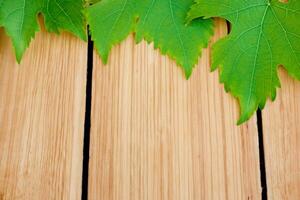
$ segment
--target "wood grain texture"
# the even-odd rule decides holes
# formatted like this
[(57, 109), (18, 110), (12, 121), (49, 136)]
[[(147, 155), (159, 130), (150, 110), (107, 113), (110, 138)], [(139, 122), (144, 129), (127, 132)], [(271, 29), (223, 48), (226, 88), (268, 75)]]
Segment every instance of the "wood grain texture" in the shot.
[(9, 40), (1, 29), (0, 38), (0, 164), (0, 200), (28, 199), (32, 200), (49, 199), (80, 199), (81, 193), (82, 153), (82, 146), (85, 105), (85, 92), (87, 63), (86, 65), (87, 44), (67, 34), (57, 36), (43, 32), (38, 33), (22, 61), (21, 65), (16, 64), (15, 57)]
[(267, 183), (269, 199), (275, 200), (290, 199), (300, 199), (300, 134), (300, 85), (298, 81), (293, 80), (281, 69), (280, 73), (282, 89), (279, 89), (276, 101), (272, 103), (268, 103), (263, 113), (263, 123), (264, 145), (266, 161), (266, 167)]
[[(89, 182), (89, 197), (93, 200), (101, 199), (106, 200), (161, 200), (240, 199), (260, 199), (261, 195), (257, 130), (255, 117), (241, 127), (235, 126), (239, 111), (235, 100), (229, 95), (224, 92), (223, 86), (219, 84), (218, 73), (209, 73), (209, 60), (210, 50), (205, 50), (202, 58), (189, 81), (185, 80), (181, 70), (172, 61), (153, 50), (153, 47), (143, 43), (135, 46), (132, 35), (121, 45), (115, 48), (111, 55), (108, 66), (104, 66), (95, 54), (93, 81), (92, 117)], [(227, 33), (226, 23), (218, 21), (214, 41)]]

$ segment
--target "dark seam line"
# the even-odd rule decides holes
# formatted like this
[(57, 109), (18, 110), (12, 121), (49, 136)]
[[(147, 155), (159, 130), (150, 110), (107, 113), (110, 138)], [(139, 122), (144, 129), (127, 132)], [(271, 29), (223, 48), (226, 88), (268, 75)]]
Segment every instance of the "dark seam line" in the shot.
[(82, 192), (81, 199), (83, 200), (87, 200), (88, 198), (88, 184), (89, 172), (90, 142), (91, 117), (92, 92), (92, 88), (93, 66), (93, 42), (91, 41), (91, 37), (89, 33), (88, 36), (88, 42), (87, 63), (87, 72), (86, 93), (86, 102), (85, 109), (86, 107), (85, 116), (84, 133), (83, 152), (83, 156), (82, 187)]
[(262, 113), (260, 109), (257, 112), (257, 121), (258, 133), (259, 151), (260, 169), (260, 175), (261, 187), (262, 191), (261, 196), (262, 200), (266, 200), (268, 199), (267, 192), (267, 184), (266, 173), (265, 158), (264, 145), (263, 134), (263, 130)]
[(230, 26), (232, 26), (230, 22), (228, 21), (226, 21), (227, 29), (227, 34), (230, 34), (231, 30), (232, 27)]
[[(258, 137), (259, 147), (259, 158), (260, 172), (260, 176), (261, 190), (262, 188), (261, 195), (261, 199), (263, 200), (268, 200), (267, 187), (266, 169), (265, 162), (264, 141), (263, 138), (263, 126), (262, 117), (262, 113), (260, 109), (258, 109), (256, 114), (257, 116)], [(232, 26), (229, 21), (226, 21), (228, 34), (231, 32)]]
[[(262, 118), (261, 110), (259, 108), (256, 113), (257, 121), (258, 139), (259, 157), (260, 178), (261, 192), (261, 199), (263, 200), (267, 200), (268, 198), (267, 178), (266, 174), (265, 155), (264, 144)], [(229, 21), (226, 21), (227, 25), (227, 33), (230, 34), (232, 26)]]

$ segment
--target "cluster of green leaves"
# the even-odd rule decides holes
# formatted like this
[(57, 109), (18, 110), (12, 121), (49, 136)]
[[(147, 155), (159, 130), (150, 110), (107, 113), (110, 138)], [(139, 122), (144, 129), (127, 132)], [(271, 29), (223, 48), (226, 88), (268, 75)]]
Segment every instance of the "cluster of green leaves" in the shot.
[(106, 64), (111, 48), (126, 38), (130, 33), (134, 32), (137, 43), (143, 40), (154, 43), (154, 47), (175, 60), (183, 69), (188, 78), (191, 74), (193, 68), (197, 62), (202, 48), (206, 47), (213, 32), (212, 17), (220, 17), (229, 21), (233, 26), (230, 34), (213, 45), (212, 62), (212, 69), (220, 68), (220, 80), (225, 86), (226, 91), (230, 92), (239, 100), (241, 107), (241, 116), (238, 122), (240, 124), (248, 120), (258, 108), (263, 108), (268, 98), (275, 99), (276, 93), (276, 88), (280, 86), (277, 70), (279, 65), (283, 65), (290, 75), (300, 80), (300, 0), (290, 0), (284, 3), (277, 0), (195, 0), (145, 0), (14, 0), (0, 0), (0, 24), (12, 39), (17, 59), (19, 61), (39, 27), (37, 21), (37, 15), (41, 13), (44, 17), (47, 31), (60, 33), (60, 30), (66, 30), (85, 40), (86, 36), (86, 23), (90, 28), (91, 34), (97, 50)]
[(57, 33), (61, 30), (67, 30), (84, 40), (86, 39), (83, 11), (83, 4), (82, 0), (0, 0), (0, 27), (3, 26), (7, 34), (11, 37), (15, 50), (17, 60), (20, 61), (31, 40), (39, 29), (37, 18), (38, 14), (42, 13), (44, 17), (47, 30), (53, 32)]
[(187, 19), (192, 20), (201, 17), (209, 18), (214, 17), (219, 17), (224, 18), (232, 24), (232, 29), (230, 34), (225, 38), (220, 40), (213, 46), (212, 65), (213, 70), (220, 66), (221, 76), (221, 80), (225, 85), (225, 89), (233, 94), (239, 100), (241, 108), (241, 116), (238, 122), (240, 124), (248, 120), (258, 107), (263, 109), (267, 98), (275, 99), (276, 95), (276, 87), (280, 86), (277, 69), (279, 65), (283, 65), (289, 74), (296, 79), (300, 79), (300, 0), (290, 0), (287, 2), (281, 2), (278, 0), (253, 0), (249, 1), (245, 0), (197, 0), (196, 4), (191, 8)]
[(92, 38), (99, 53), (106, 63), (110, 49), (113, 45), (118, 43), (126, 38), (130, 32), (135, 32), (136, 41), (139, 42), (143, 39), (149, 42), (154, 42), (155, 48), (159, 48), (162, 53), (168, 55), (176, 60), (178, 64), (182, 66), (188, 78), (191, 75), (193, 66), (197, 63), (200, 52), (203, 47), (207, 46), (209, 39), (213, 32), (213, 25), (210, 19), (205, 20), (201, 18), (194, 20), (186, 27), (186, 14), (193, 3), (193, 0), (103, 0), (87, 8), (87, 21), (90, 26)]

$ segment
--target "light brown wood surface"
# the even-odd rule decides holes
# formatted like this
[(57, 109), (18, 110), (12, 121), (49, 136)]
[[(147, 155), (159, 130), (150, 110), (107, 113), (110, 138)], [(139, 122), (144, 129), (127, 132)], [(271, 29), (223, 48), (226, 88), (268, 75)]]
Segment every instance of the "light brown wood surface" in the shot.
[(39, 32), (24, 57), (21, 65), (16, 64), (14, 54), (9, 40), (1, 29), (0, 34), (0, 160), (0, 200), (11, 200), (22, 199), (26, 200), (57, 199), (81, 199), (82, 149), (85, 103), (85, 95), (87, 60), (87, 44), (65, 33), (59, 36)]
[(269, 199), (276, 200), (295, 200), (300, 199), (300, 103), (300, 86), (299, 82), (294, 80), (290, 77), (282, 70), (280, 70), (280, 75), (282, 88), (278, 90), (278, 94), (275, 102), (268, 103), (263, 113), (264, 151), (265, 149), (266, 164), (267, 186)]
[[(238, 103), (229, 95), (225, 93), (223, 87), (218, 80), (218, 72), (209, 73), (211, 49), (206, 49), (190, 80), (185, 80), (182, 70), (173, 62), (145, 43), (136, 45), (131, 35), (127, 40), (113, 50), (108, 65), (104, 66), (95, 53), (94, 60), (89, 178), (89, 199), (96, 200), (176, 200), (226, 199), (230, 200), (261, 199), (258, 136), (255, 116), (248, 122), (241, 126), (235, 125), (239, 115)], [(34, 199), (81, 199), (82, 159), (86, 89), (87, 53), (87, 44), (67, 34), (59, 36), (43, 32), (39, 33), (22, 60), (20, 65), (16, 64), (10, 41), (1, 28), (0, 36), (0, 200)], [(284, 71), (280, 70), (282, 89), (278, 90), (278, 94), (275, 102), (267, 104), (262, 116), (268, 195), (270, 200), (296, 200), (300, 198), (300, 105), (300, 84), (289, 77)], [(226, 34), (226, 24), (218, 20), (214, 41)]]
[[(223, 86), (219, 84), (217, 72), (211, 74), (209, 68), (210, 64), (209, 60), (210, 50), (204, 50), (202, 58), (189, 81), (185, 80), (181, 70), (169, 59), (161, 55), (150, 46), (144, 43), (136, 46), (131, 35), (127, 40), (113, 50), (108, 65), (104, 66), (95, 54), (93, 81), (92, 116), (89, 180), (89, 197), (93, 200), (163, 200), (238, 199), (260, 199), (261, 195), (259, 166), (258, 137), (255, 117), (242, 126), (235, 126), (239, 111), (236, 101), (229, 95), (224, 92)], [(218, 21), (214, 40), (226, 34), (227, 30), (224, 22)]]

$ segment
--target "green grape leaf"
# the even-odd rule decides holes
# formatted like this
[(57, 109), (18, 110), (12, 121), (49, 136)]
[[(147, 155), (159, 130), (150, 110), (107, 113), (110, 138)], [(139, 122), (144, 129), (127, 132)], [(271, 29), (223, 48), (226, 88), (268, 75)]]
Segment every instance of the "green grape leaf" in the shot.
[(193, 0), (106, 0), (102, 0), (87, 8), (87, 21), (90, 27), (92, 38), (99, 53), (105, 63), (107, 62), (108, 56), (112, 46), (118, 44), (128, 36), (132, 32), (136, 32), (136, 42), (140, 42), (144, 38), (148, 43), (153, 42), (155, 47), (160, 49), (161, 53), (166, 54), (176, 60), (177, 64), (183, 67), (187, 78), (191, 75), (193, 67), (197, 62), (202, 48), (207, 46), (209, 39), (213, 33), (213, 25), (211, 20), (198, 19), (187, 25), (185, 24), (186, 14), (193, 3)]
[(275, 99), (276, 95), (276, 88), (280, 87), (280, 83), (277, 72), (279, 65), (283, 65), (289, 74), (289, 75), (300, 80), (300, 0), (289, 0), (286, 4), (277, 0), (253, 0), (249, 1), (243, 0), (198, 0), (192, 7), (188, 15), (188, 21), (200, 18), (220, 17), (228, 20), (232, 25), (232, 29), (229, 35), (219, 41), (213, 46), (212, 61), (212, 69), (220, 68), (220, 81), (225, 84), (225, 89), (233, 94), (239, 100), (241, 109), (241, 114), (238, 125), (248, 120), (255, 111), (259, 108), (263, 109), (265, 105), (267, 98)]
[(49, 31), (58, 33), (62, 30), (67, 30), (84, 40), (86, 39), (85, 27), (83, 15), (83, 8), (84, 2), (81, 0), (0, 0), (0, 26), (3, 26), (7, 34), (11, 37), (15, 51), (17, 60), (19, 63), (23, 55), (31, 40), (39, 29), (37, 18), (39, 12), (43, 14), (45, 21), (46, 29)]

